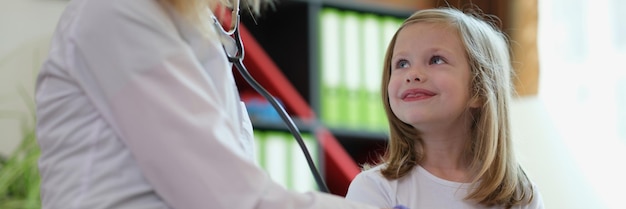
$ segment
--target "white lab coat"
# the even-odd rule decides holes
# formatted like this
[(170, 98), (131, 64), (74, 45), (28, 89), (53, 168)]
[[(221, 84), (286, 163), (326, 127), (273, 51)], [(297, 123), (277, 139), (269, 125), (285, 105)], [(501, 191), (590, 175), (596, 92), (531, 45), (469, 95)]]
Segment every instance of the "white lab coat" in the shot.
[(74, 0), (68, 5), (59, 22), (52, 41), (50, 54), (43, 66), (37, 81), (36, 95), (37, 109), (37, 136), (42, 151), (39, 165), (42, 179), (41, 190), (43, 208), (74, 209), (126, 208), (130, 209), (271, 208), (373, 208), (359, 203), (349, 202), (340, 197), (315, 192), (303, 193), (290, 192), (271, 181), (268, 175), (254, 164), (252, 131), (248, 117), (238, 96), (230, 65), (225, 57), (220, 42), (203, 35), (171, 9), (163, 6), (156, 0)]

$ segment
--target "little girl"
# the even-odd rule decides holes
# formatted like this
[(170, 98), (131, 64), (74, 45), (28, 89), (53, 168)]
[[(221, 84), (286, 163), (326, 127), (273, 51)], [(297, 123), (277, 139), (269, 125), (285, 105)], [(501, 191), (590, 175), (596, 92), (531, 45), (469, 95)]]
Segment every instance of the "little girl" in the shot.
[(382, 163), (357, 175), (351, 184), (346, 198), (371, 204), (381, 207), (404, 205), (411, 209), (434, 208), (544, 208), (540, 194), (514, 157), (510, 130), (509, 111), (512, 91), (511, 82), (512, 70), (506, 36), (490, 23), (482, 19), (480, 14), (467, 14), (452, 8), (438, 8), (418, 11), (407, 19), (393, 37), (386, 54), (382, 82), (383, 101), (390, 125), (390, 133), (387, 151)]

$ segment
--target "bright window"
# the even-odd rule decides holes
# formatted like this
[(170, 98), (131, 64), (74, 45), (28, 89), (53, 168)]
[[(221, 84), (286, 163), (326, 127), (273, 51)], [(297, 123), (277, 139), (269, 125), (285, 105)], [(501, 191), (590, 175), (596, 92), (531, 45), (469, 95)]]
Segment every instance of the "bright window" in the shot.
[(557, 128), (568, 151), (572, 153), (585, 178), (608, 208), (623, 208), (623, 191), (626, 185), (626, 1), (620, 0), (539, 0), (539, 31), (540, 81), (539, 96), (545, 103), (547, 110), (556, 121)]

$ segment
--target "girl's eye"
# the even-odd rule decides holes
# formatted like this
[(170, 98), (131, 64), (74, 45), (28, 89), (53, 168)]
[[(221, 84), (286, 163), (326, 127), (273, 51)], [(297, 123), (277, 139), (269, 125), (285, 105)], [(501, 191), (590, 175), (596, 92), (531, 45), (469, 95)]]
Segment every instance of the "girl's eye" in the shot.
[(434, 56), (430, 58), (429, 64), (436, 64), (434, 65), (442, 64), (446, 63), (444, 59), (442, 58), (444, 57), (438, 56)]
[(397, 69), (400, 68), (405, 68), (409, 67), (409, 62), (406, 60), (402, 59), (402, 60), (397, 61), (395, 68)]

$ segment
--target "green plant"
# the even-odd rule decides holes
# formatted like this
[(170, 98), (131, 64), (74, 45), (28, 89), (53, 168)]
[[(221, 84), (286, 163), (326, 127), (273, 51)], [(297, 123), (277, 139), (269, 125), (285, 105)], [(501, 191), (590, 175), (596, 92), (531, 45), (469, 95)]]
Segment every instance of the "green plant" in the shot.
[(30, 114), (26, 116), (16, 111), (0, 111), (0, 119), (19, 119), (22, 123), (22, 139), (20, 144), (16, 150), (8, 157), (0, 157), (0, 208), (5, 209), (34, 209), (41, 208), (41, 204), (39, 192), (40, 178), (37, 165), (40, 153), (36, 138), (34, 120), (35, 122), (34, 102), (27, 92), (24, 88), (18, 88), (23, 102), (27, 105)]

